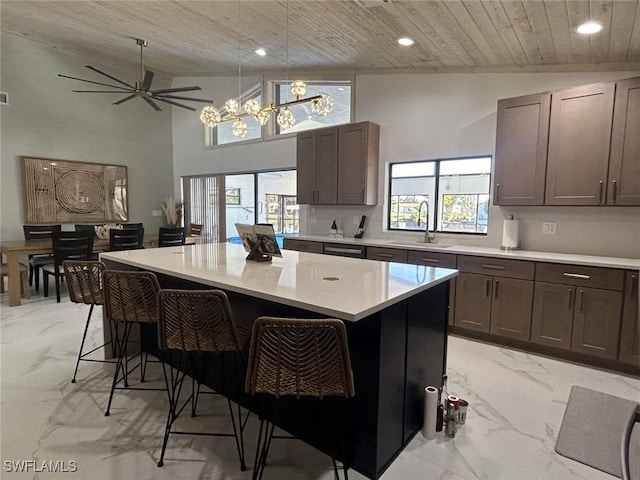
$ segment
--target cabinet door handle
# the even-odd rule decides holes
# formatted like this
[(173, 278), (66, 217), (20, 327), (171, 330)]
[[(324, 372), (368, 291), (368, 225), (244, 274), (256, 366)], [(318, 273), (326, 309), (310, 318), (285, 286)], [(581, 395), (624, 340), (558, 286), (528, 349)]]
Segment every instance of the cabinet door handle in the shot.
[(499, 282), (499, 280), (495, 280), (494, 298), (498, 299)]
[(579, 295), (579, 311), (582, 312), (583, 312), (583, 290), (580, 290), (578, 291)]
[(599, 202), (597, 203), (602, 204), (603, 202), (604, 185), (603, 181), (599, 181)]
[(491, 280), (492, 279), (488, 278), (486, 280), (486, 297), (489, 297), (490, 295)]
[(423, 258), (425, 257), (421, 258), (421, 261), (425, 262), (434, 263), (440, 263), (440, 261), (439, 259), (431, 258)]
[(361, 194), (360, 199), (363, 204), (365, 200), (365, 188), (363, 187), (361, 187)]
[(308, 245), (307, 245), (301, 244), (303, 245), (298, 245), (298, 249), (301, 250), (306, 250), (308, 249)]
[(395, 256), (391, 254), (379, 253), (377, 255), (382, 258), (392, 258)]
[(504, 270), (504, 266), (500, 265), (484, 264), (481, 266), (486, 269), (493, 270)]
[(499, 197), (500, 184), (498, 183), (496, 183), (495, 193), (494, 198), (494, 203), (498, 203), (499, 201), (500, 195)]
[(568, 303), (567, 307), (570, 311), (572, 308), (572, 293), (573, 291), (570, 287), (568, 290)]
[(632, 273), (631, 278), (631, 298), (637, 298), (638, 294), (638, 276)]
[(617, 180), (613, 180), (613, 196), (612, 203), (615, 204), (617, 199)]
[(564, 277), (578, 279), (588, 280), (591, 278), (590, 275), (579, 274), (573, 273), (568, 273), (566, 272), (562, 274)]

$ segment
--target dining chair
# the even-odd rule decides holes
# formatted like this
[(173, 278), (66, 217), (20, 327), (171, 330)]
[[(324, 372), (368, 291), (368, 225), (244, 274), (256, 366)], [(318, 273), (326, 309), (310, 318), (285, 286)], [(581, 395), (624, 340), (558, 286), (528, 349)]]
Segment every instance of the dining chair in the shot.
[(121, 229), (109, 229), (109, 251), (119, 251), (124, 250), (139, 249), (143, 248), (144, 229), (132, 228), (125, 228)]
[(115, 363), (111, 360), (86, 359), (85, 357), (98, 350), (110, 344), (112, 345), (112, 354), (115, 358), (114, 337), (112, 329), (112, 322), (108, 322), (111, 340), (99, 346), (94, 348), (88, 352), (84, 352), (84, 346), (93, 310), (96, 305), (100, 306), (104, 305), (103, 280), (103, 274), (106, 269), (105, 264), (99, 261), (65, 260), (62, 264), (65, 280), (71, 301), (80, 304), (90, 305), (79, 350), (74, 372), (71, 383), (75, 383), (80, 361), (87, 361), (107, 363)]
[[(153, 272), (141, 271), (123, 271), (106, 269), (103, 275), (103, 282), (105, 309), (107, 319), (115, 324), (119, 323), (123, 325), (123, 329), (116, 328), (116, 346), (117, 360), (105, 416), (109, 416), (115, 389), (129, 388), (128, 377), (130, 372), (138, 366), (141, 366), (141, 383), (145, 381), (146, 360), (147, 355), (140, 349), (140, 363), (129, 370), (128, 365), (129, 359), (127, 349), (132, 329), (136, 325), (157, 325), (158, 313), (158, 294), (160, 287), (156, 276)], [(136, 387), (135, 390), (163, 390), (165, 389)], [(120, 382), (124, 382), (124, 387), (117, 387)]]
[[(163, 460), (170, 434), (191, 434), (228, 437), (234, 435), (242, 472), (246, 470), (244, 450), (242, 412), (239, 403), (237, 407), (237, 418), (228, 395), (227, 403), (234, 433), (194, 432), (172, 430), (173, 425), (182, 411), (191, 400), (192, 416), (194, 416), (202, 374), (197, 367), (204, 362), (211, 365), (211, 358), (202, 356), (209, 354), (216, 355), (220, 360), (221, 378), (226, 380), (224, 354), (233, 354), (234, 372), (242, 371), (239, 364), (246, 366), (244, 347), (249, 338), (250, 329), (237, 324), (226, 294), (219, 290), (186, 290), (164, 289), (159, 292), (158, 301), (158, 343), (161, 351), (176, 353), (171, 357), (178, 363), (175, 369), (163, 362), (163, 367), (169, 402), (169, 408), (160, 458), (158, 466), (163, 466)], [(180, 404), (180, 395), (183, 383), (187, 374), (192, 376), (192, 395)], [(196, 381), (199, 388), (193, 389)]]
[(202, 237), (204, 232), (204, 225), (202, 224), (190, 223), (188, 229), (188, 231), (187, 235), (189, 236), (193, 236)]
[[(275, 397), (275, 404), (281, 396), (316, 398), (320, 400), (332, 396), (346, 399), (355, 395), (345, 324), (339, 319), (306, 319), (259, 317), (253, 325), (245, 387), (246, 392), (252, 394), (263, 394), (267, 397)], [(348, 479), (348, 462), (344, 436), (347, 404), (334, 405), (336, 411), (328, 412), (327, 428), (335, 427), (330, 444), (339, 446), (332, 456), (335, 476), (339, 477), (335, 457), (342, 456), (344, 476)], [(274, 430), (274, 423), (268, 419), (278, 412), (270, 411), (266, 405), (260, 415), (261, 419), (253, 474), (253, 480), (262, 478)], [(328, 405), (318, 404), (314, 411), (319, 412), (320, 408)], [(272, 407), (278, 406), (271, 402)]]
[[(41, 267), (53, 263), (53, 254), (31, 254), (28, 255), (29, 263), (29, 286), (33, 285), (35, 278), (35, 284), (36, 292), (39, 292), (39, 276)], [(53, 232), (61, 232), (61, 224), (56, 224), (54, 225), (23, 225), (23, 229), (25, 240), (50, 239), (52, 236)]]
[(92, 232), (84, 231), (60, 231), (53, 233), (52, 239), (53, 247), (53, 264), (46, 265), (42, 267), (43, 272), (44, 296), (48, 298), (49, 288), (49, 275), (54, 275), (57, 302), (60, 303), (60, 281), (64, 277), (64, 273), (61, 269), (64, 260), (91, 260), (94, 236)]
[(185, 244), (185, 228), (159, 227), (158, 247), (180, 246)]

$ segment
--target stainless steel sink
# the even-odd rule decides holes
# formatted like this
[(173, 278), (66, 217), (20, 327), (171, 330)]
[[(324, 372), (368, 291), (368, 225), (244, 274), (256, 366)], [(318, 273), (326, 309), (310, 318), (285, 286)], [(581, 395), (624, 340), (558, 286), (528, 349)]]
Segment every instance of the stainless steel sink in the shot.
[(391, 241), (386, 243), (390, 245), (411, 246), (420, 246), (432, 248), (448, 248), (453, 246), (452, 244), (438, 243), (426, 243), (423, 241)]

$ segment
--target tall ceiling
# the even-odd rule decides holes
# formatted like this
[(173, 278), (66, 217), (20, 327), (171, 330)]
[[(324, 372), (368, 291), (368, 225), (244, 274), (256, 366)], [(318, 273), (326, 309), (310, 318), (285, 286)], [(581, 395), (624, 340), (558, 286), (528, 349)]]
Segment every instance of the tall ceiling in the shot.
[[(95, 60), (96, 66), (111, 65), (135, 71), (139, 69), (140, 53), (135, 38), (147, 39), (149, 45), (144, 51), (145, 65), (155, 71), (175, 76), (236, 74), (240, 64), (244, 73), (278, 71), (381, 72), (391, 69), (444, 72), (507, 71), (622, 70), (640, 70), (640, 0), (402, 0), (208, 1), (24, 1), (2, 0), (0, 4), (0, 25), (3, 32), (23, 37)], [(602, 32), (589, 37), (575, 33), (577, 26), (590, 18), (604, 25)], [(397, 38), (407, 35), (416, 41), (412, 47), (399, 47)], [(252, 52), (261, 46), (269, 53), (263, 59)]]

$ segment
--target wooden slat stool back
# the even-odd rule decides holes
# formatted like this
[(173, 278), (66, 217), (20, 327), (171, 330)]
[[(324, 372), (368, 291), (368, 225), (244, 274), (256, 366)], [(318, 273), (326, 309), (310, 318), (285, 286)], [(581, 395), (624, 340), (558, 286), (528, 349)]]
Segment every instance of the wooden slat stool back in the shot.
[[(259, 317), (253, 325), (245, 390), (251, 394), (265, 394), (274, 396), (315, 397), (321, 399), (328, 396), (353, 397), (355, 393), (345, 326), (341, 320), (333, 319), (302, 319)], [(257, 449), (254, 466), (253, 478), (259, 480), (262, 476), (275, 426), (264, 415), (261, 419)], [(342, 443), (341, 450), (345, 478), (348, 472), (341, 424), (336, 426), (337, 432), (336, 443)], [(334, 469), (337, 477), (338, 470), (333, 456)]]
[[(127, 346), (133, 326), (141, 324), (157, 324), (157, 297), (160, 287), (157, 279), (154, 273), (143, 271), (123, 271), (106, 269), (103, 275), (104, 282), (105, 310), (108, 320), (112, 322), (122, 322), (124, 326), (124, 331), (121, 339), (116, 329), (116, 344), (117, 362), (105, 416), (110, 416), (110, 408), (115, 390), (119, 382), (124, 380), (124, 388), (129, 388), (128, 381), (128, 376), (130, 372), (128, 368)], [(146, 366), (146, 355), (140, 352), (141, 382), (144, 382), (144, 378)], [(137, 388), (147, 390), (165, 390), (150, 388)], [(122, 370), (122, 377), (118, 378), (120, 370)]]
[[(199, 355), (206, 353), (220, 354), (233, 353), (235, 372), (241, 371), (238, 363), (246, 364), (243, 346), (248, 338), (250, 330), (237, 324), (226, 294), (218, 290), (188, 290), (164, 289), (159, 292), (158, 312), (159, 317), (158, 334), (159, 348), (163, 351), (175, 351), (178, 365), (177, 369), (163, 363), (165, 378), (169, 400), (169, 409), (160, 459), (157, 466), (162, 467), (168, 439), (170, 434), (189, 434), (194, 432), (172, 430), (173, 424), (188, 402), (192, 401), (192, 416), (194, 416), (200, 382), (196, 391), (192, 381), (192, 393), (182, 406), (178, 405), (185, 376), (189, 373), (195, 381), (199, 381), (199, 373), (196, 367)], [(237, 406), (237, 418), (234, 412), (231, 401), (227, 396), (228, 409), (234, 433), (196, 433), (200, 435), (223, 436), (234, 436), (239, 457), (241, 470), (245, 470), (242, 414), (240, 405)], [(224, 367), (225, 363), (221, 360), (222, 378), (226, 378)]]

